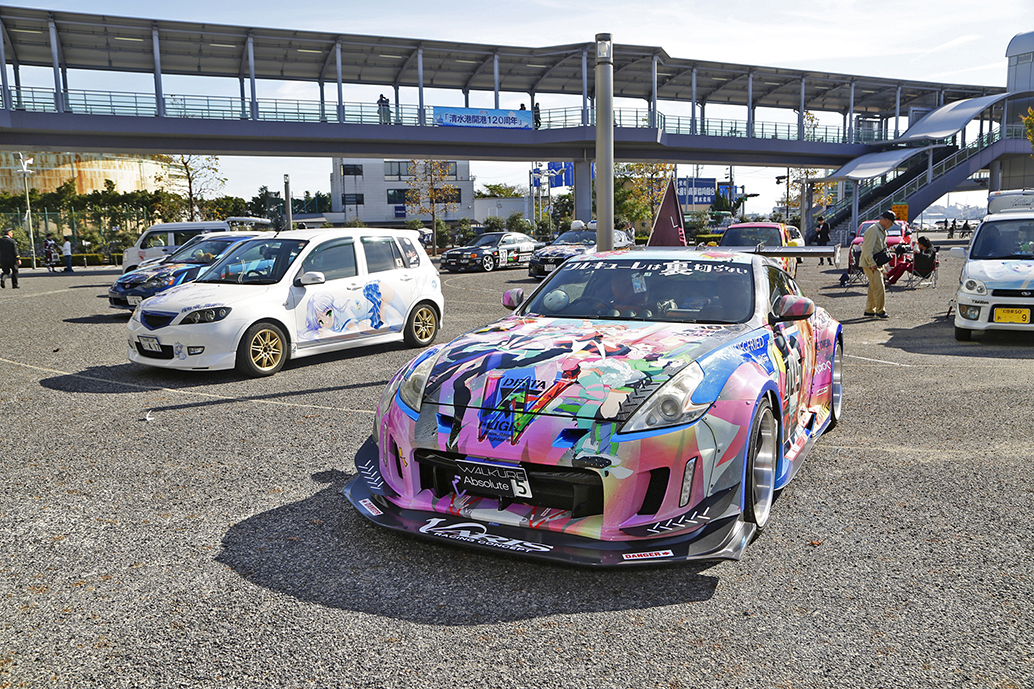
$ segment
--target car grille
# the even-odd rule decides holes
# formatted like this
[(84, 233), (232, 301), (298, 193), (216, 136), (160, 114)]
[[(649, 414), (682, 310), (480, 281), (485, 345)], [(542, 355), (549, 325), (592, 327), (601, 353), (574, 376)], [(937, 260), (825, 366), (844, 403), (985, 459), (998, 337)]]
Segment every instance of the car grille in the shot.
[(174, 351), (172, 346), (166, 345), (161, 345), (161, 353), (144, 349), (139, 342), (135, 345), (139, 354), (144, 357), (157, 359), (170, 360), (174, 358)]
[(1014, 298), (1030, 298), (1034, 297), (1034, 290), (1028, 289), (1024, 290), (1012, 289), (994, 289), (992, 292), (992, 296)]
[[(603, 514), (603, 486), (600, 474), (590, 469), (548, 466), (523, 462), (519, 465), (526, 470), (533, 498), (528, 499), (520, 498), (509, 499), (509, 503), (517, 503), (571, 511), (572, 519)], [(452, 483), (457, 476), (456, 463), (458, 459), (476, 461), (480, 459), (460, 454), (418, 449), (415, 453), (415, 459), (419, 467), (421, 489), (430, 489), (438, 499), (454, 491)]]
[(143, 324), (149, 329), (157, 329), (167, 326), (175, 318), (176, 313), (147, 312), (143, 312), (141, 319)]
[(130, 306), (127, 299), (123, 298), (109, 297), (109, 302), (111, 306), (122, 307), (128, 307)]

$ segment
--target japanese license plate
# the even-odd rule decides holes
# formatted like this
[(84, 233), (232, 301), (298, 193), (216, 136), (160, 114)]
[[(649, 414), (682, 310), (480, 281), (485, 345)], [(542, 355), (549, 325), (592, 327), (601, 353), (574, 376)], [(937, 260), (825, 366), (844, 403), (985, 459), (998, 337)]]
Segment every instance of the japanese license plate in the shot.
[(138, 339), (143, 349), (148, 351), (160, 353), (162, 350), (159, 342), (157, 338), (153, 337), (140, 336)]
[(994, 315), (994, 323), (1014, 323), (1025, 324), (1030, 323), (1030, 309), (1026, 308), (996, 308)]
[(511, 498), (532, 498), (531, 488), (525, 471), (522, 467), (508, 464), (462, 460), (457, 460), (458, 478), (457, 488), (461, 491), (469, 491), (473, 493)]
[(142, 296), (127, 296), (127, 300), (129, 305), (134, 306), (139, 305), (142, 300)]
[(544, 264), (543, 268), (546, 273), (548, 273), (553, 272), (556, 268), (556, 266), (552, 264)]

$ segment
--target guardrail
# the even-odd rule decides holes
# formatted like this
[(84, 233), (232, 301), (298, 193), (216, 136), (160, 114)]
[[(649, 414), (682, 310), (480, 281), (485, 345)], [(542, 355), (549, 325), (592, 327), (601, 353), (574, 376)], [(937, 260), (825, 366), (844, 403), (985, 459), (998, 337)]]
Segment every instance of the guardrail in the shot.
[[(747, 121), (667, 115), (659, 111), (653, 124), (649, 108), (615, 108), (614, 125), (623, 128), (647, 128), (653, 125), (670, 134), (749, 138)], [(77, 114), (153, 117), (158, 116), (158, 104), (155, 94), (126, 92), (83, 90), (69, 90), (60, 94), (64, 111)], [(228, 119), (253, 119), (252, 100), (232, 96), (166, 95), (164, 99), (165, 117), (227, 120)], [(254, 120), (286, 122), (338, 122), (337, 102), (261, 98), (255, 101)], [(434, 126), (434, 107), (426, 106), (421, 119), (420, 107), (410, 105), (390, 105), (385, 122), (376, 103), (344, 102), (342, 106), (341, 121), (348, 124), (391, 124), (407, 126)], [(13, 109), (32, 112), (58, 112), (57, 93), (51, 89), (36, 87), (10, 88)], [(540, 110), (536, 129), (563, 129), (583, 126), (583, 111), (581, 107)], [(797, 124), (755, 121), (753, 138), (794, 141), (799, 139)], [(847, 135), (841, 127), (813, 126), (805, 128), (804, 140), (827, 143), (846, 143)], [(856, 143), (870, 143), (885, 140), (881, 133), (855, 129), (853, 137)], [(595, 112), (591, 107), (588, 111), (588, 125), (595, 125)]]

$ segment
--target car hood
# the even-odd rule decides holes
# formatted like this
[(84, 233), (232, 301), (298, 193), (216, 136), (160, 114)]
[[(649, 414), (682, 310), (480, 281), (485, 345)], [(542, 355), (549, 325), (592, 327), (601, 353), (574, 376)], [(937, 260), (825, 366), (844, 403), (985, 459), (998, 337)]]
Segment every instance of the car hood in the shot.
[(984, 282), (989, 289), (1029, 289), (1034, 290), (1034, 260), (1007, 259), (1007, 260), (983, 259), (967, 261), (965, 268), (964, 276)]
[(263, 297), (269, 289), (270, 285), (262, 285), (214, 284), (193, 282), (174, 287), (142, 302), (142, 309), (163, 312), (185, 312), (204, 307), (231, 306), (247, 301)]
[(553, 246), (547, 246), (536, 251), (535, 256), (540, 258), (547, 257), (568, 257), (592, 252), (596, 251), (596, 245), (557, 245)]
[(120, 285), (128, 287), (142, 284), (154, 278), (167, 278), (178, 272), (194, 268), (205, 267), (201, 264), (187, 263), (165, 263), (167, 264), (155, 265), (135, 270), (120, 277), (117, 281)]
[(623, 421), (655, 390), (690, 363), (744, 333), (746, 325), (707, 325), (660, 323), (619, 323), (608, 321), (512, 317), (457, 338), (442, 349), (425, 387), (425, 403), (451, 407), (456, 415), (468, 408), (524, 414), (543, 414)]

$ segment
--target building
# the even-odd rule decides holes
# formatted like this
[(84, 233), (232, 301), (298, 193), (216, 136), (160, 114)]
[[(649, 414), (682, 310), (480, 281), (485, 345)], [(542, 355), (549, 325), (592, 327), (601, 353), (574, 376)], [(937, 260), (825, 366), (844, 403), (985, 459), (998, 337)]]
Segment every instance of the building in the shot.
[[(431, 214), (415, 214), (413, 208), (406, 207), (406, 196), (410, 188), (410, 161), (367, 158), (334, 158), (331, 179), (331, 212), (323, 215), (331, 224), (339, 225), (357, 219), (368, 225), (403, 225), (407, 220), (418, 219), (430, 225)], [(457, 189), (457, 200), (453, 211), (438, 214), (439, 219), (452, 223), (462, 218), (474, 219), (474, 182), (471, 178), (469, 161), (447, 161), (449, 166), (448, 183)]]
[[(149, 156), (140, 156), (98, 153), (66, 153), (27, 151), (24, 157), (34, 159), (30, 166), (29, 187), (37, 189), (41, 193), (52, 192), (69, 180), (75, 180), (75, 191), (81, 195), (104, 190), (106, 180), (112, 180), (118, 193), (143, 190), (152, 191), (156, 189), (155, 176), (170, 177), (168, 167)], [(16, 152), (0, 151), (0, 192), (21, 194), (24, 190), (22, 175), (15, 173), (21, 166)]]

